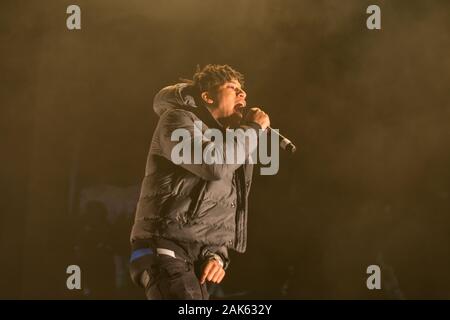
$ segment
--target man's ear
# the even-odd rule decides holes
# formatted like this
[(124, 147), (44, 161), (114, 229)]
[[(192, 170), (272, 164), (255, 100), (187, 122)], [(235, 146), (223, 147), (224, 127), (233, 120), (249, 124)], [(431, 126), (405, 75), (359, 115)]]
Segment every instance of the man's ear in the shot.
[(201, 97), (204, 103), (208, 104), (209, 105), (213, 103), (214, 101), (211, 96), (207, 91), (205, 91), (201, 93)]

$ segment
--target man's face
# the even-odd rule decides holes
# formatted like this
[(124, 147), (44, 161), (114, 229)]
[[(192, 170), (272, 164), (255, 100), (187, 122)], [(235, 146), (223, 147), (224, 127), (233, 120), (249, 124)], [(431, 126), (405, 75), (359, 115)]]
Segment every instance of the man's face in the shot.
[(215, 115), (218, 119), (222, 119), (234, 117), (242, 117), (240, 110), (246, 106), (246, 92), (242, 90), (241, 84), (236, 80), (232, 80), (222, 85), (217, 89), (214, 101), (214, 111)]

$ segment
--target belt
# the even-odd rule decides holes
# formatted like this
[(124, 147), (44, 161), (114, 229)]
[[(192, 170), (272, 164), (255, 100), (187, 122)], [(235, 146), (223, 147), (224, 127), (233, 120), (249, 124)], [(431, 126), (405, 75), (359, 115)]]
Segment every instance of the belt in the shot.
[[(147, 248), (143, 248), (134, 251), (131, 256), (130, 261), (131, 262), (146, 255), (153, 255), (154, 253), (153, 249)], [(165, 249), (166, 248), (161, 248), (157, 247), (156, 250), (157, 255), (165, 255), (170, 256), (174, 258), (179, 258), (183, 260), (186, 260), (179, 257), (177, 257), (177, 256), (173, 250)]]
[(143, 257), (145, 258), (147, 256), (153, 255), (153, 250), (149, 248), (139, 248), (141, 249), (134, 250), (131, 255), (130, 259), (130, 263), (133, 263), (134, 261), (139, 259)]

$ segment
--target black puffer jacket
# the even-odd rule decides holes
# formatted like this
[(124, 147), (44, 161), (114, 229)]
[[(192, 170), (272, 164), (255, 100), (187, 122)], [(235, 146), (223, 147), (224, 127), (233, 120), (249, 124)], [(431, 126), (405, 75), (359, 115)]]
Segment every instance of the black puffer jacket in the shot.
[[(154, 110), (161, 117), (154, 132), (147, 160), (145, 176), (143, 180), (131, 238), (132, 243), (140, 240), (158, 237), (186, 242), (195, 242), (214, 247), (230, 248), (242, 253), (246, 250), (248, 198), (252, 177), (253, 164), (185, 164), (175, 165), (171, 160), (172, 148), (179, 142), (169, 139), (174, 129), (185, 128), (193, 135), (194, 121), (203, 121), (202, 132), (209, 128), (224, 130), (205, 107), (197, 107), (192, 96), (184, 94), (187, 84), (177, 84), (163, 89), (154, 97)], [(241, 125), (244, 130), (259, 129), (257, 124)], [(203, 138), (203, 144), (215, 143)]]

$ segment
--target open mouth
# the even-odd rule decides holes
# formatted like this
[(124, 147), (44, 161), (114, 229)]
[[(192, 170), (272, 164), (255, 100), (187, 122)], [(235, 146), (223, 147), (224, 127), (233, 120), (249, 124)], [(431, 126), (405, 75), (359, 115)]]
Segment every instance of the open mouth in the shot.
[(236, 112), (242, 115), (242, 112), (246, 105), (245, 106), (245, 102), (243, 103), (239, 103), (234, 106), (234, 108), (235, 112)]

